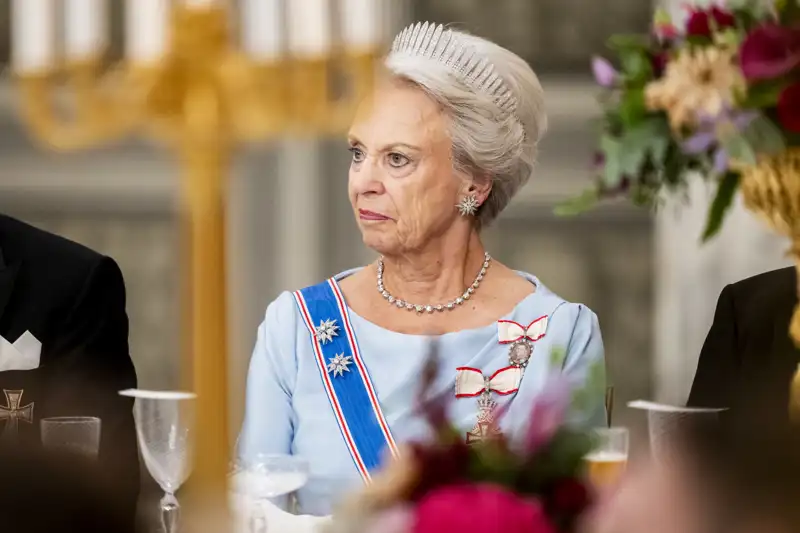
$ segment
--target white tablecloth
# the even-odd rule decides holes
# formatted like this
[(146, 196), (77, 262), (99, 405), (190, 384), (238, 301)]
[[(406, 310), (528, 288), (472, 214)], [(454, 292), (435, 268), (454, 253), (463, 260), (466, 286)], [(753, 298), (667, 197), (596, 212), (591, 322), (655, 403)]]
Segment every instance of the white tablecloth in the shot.
[(323, 529), (330, 521), (331, 517), (319, 517), (307, 515), (295, 515), (285, 511), (268, 501), (262, 500), (255, 500), (239, 495), (232, 495), (230, 499), (235, 525), (235, 533), (253, 533), (250, 528), (251, 520), (254, 516), (264, 518), (266, 522), (266, 533), (321, 533)]

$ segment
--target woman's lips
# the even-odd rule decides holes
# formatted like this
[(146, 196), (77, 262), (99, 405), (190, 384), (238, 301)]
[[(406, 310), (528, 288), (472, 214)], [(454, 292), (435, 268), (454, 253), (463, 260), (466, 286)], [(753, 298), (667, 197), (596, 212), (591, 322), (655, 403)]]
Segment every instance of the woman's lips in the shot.
[(367, 210), (359, 209), (359, 218), (363, 220), (381, 221), (390, 220), (390, 218), (382, 214), (375, 212)]

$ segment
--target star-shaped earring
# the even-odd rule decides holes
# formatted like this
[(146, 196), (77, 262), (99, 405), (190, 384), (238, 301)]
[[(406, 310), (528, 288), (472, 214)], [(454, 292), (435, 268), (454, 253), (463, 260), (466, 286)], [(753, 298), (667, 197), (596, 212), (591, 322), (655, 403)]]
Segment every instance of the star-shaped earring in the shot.
[(456, 206), (458, 209), (461, 216), (472, 216), (476, 213), (478, 208), (480, 205), (475, 195), (468, 195), (463, 197)]

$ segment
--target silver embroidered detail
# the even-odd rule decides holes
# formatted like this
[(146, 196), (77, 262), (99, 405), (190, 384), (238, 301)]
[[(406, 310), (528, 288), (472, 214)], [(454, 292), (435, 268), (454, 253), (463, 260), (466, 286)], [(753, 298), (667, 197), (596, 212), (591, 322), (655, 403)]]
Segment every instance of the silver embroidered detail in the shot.
[(327, 372), (333, 374), (333, 377), (341, 376), (346, 372), (350, 372), (349, 365), (352, 364), (352, 356), (346, 356), (343, 354), (338, 354), (334, 357), (329, 359), (329, 363), (327, 366)]
[(419, 56), (443, 63), (466, 85), (475, 91), (480, 92), (491, 98), (504, 113), (511, 114), (516, 111), (518, 103), (513, 94), (492, 63), (471, 46), (461, 41), (456, 33), (439, 25), (428, 22), (418, 22), (408, 26), (397, 35), (392, 45), (390, 56)]
[(321, 344), (325, 344), (332, 341), (334, 337), (338, 336), (339, 327), (335, 319), (328, 319), (323, 321), (321, 320), (319, 325), (315, 329), (315, 334)]

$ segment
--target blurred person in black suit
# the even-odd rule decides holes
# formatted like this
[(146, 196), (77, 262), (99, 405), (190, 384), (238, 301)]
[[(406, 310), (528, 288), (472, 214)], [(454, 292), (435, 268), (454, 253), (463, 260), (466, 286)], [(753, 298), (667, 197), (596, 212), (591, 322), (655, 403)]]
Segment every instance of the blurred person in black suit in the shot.
[[(71, 416), (93, 416), (101, 419), (101, 439), (98, 465), (103, 474), (113, 481), (114, 491), (128, 518), (128, 531), (133, 531), (139, 490), (139, 462), (131, 399), (118, 396), (118, 390), (137, 387), (135, 370), (129, 353), (125, 287), (121, 271), (114, 261), (82, 246), (0, 214), (0, 344), (0, 365), (6, 365), (0, 373), (0, 435), (5, 442), (28, 448), (40, 446), (40, 419), (48, 417)], [(9, 357), (17, 348), (29, 356), (38, 352), (39, 365), (34, 368), (16, 367), (8, 368)], [(47, 483), (47, 477), (41, 476), (38, 482)], [(3, 470), (2, 482), (6, 484), (6, 476)]]
[(800, 351), (794, 345), (788, 333), (791, 319), (797, 300), (797, 275), (793, 267), (761, 274), (727, 286), (721, 291), (713, 322), (701, 352), (696, 373), (688, 401), (689, 406), (729, 408), (723, 418), (736, 417), (748, 411), (756, 410), (763, 416), (773, 417), (777, 420), (784, 419), (788, 412), (790, 382), (800, 362)]
[(4, 445), (0, 452), (0, 469), (2, 481), (0, 485), (0, 531), (11, 533), (115, 533), (130, 530), (130, 519), (123, 503), (117, 499), (119, 495), (100, 470), (100, 463), (77, 456), (62, 456), (40, 449), (27, 449), (16, 446)]

